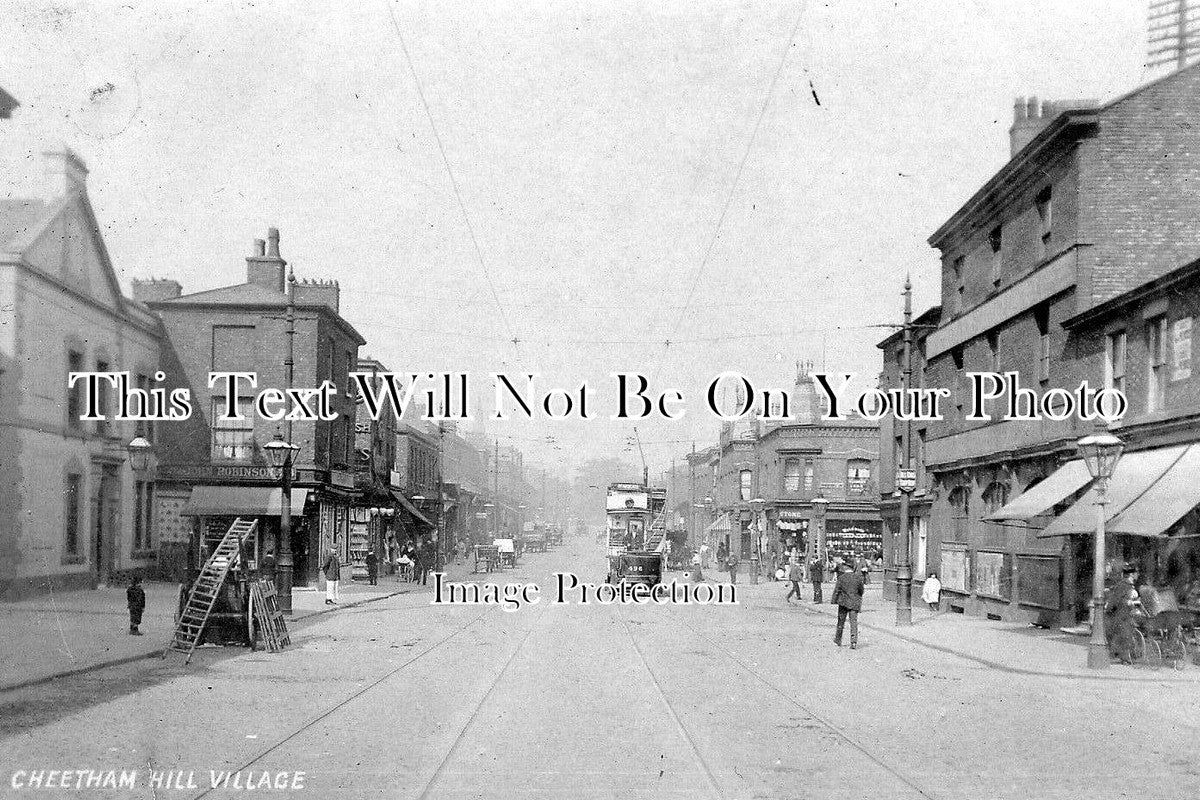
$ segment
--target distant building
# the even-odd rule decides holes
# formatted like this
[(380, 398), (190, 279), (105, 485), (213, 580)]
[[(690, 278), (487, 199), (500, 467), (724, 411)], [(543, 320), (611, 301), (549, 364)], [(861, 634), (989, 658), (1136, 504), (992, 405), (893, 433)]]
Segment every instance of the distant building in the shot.
[[(141, 305), (123, 296), (86, 189), (87, 168), (79, 157), (68, 150), (44, 154), (50, 183), (47, 197), (0, 200), (0, 596), (9, 599), (46, 591), (90, 587), (122, 581), (130, 574), (154, 575), (157, 562), (160, 526), (154, 516), (154, 467), (136, 474), (126, 452), (128, 444), (137, 434), (148, 438), (162, 454), (154, 424), (80, 420), (89, 398), (82, 382), (68, 388), (68, 373), (86, 371), (127, 371), (131, 386), (147, 390), (159, 368), (161, 329), (156, 318)], [(117, 397), (111, 388), (99, 395), (100, 411), (107, 416), (116, 412)], [(7, 95), (0, 91), (0, 113)]]

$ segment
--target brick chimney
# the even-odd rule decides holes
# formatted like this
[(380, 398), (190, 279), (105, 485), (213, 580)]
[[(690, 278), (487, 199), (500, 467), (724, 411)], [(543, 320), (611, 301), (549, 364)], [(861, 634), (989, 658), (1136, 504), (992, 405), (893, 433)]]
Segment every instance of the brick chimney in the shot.
[(1096, 107), (1097, 103), (1096, 99), (1081, 99), (1065, 101), (1040, 101), (1036, 96), (1025, 98), (1020, 96), (1014, 100), (1014, 121), (1009, 131), (1010, 143), (1010, 158), (1019, 152), (1059, 115), (1066, 111)]
[(85, 193), (88, 170), (82, 159), (73, 151), (64, 145), (60, 150), (43, 152), (48, 200), (56, 200), (63, 197), (77, 195)]
[(136, 279), (132, 280), (133, 299), (140, 302), (151, 302), (168, 300), (179, 297), (182, 292), (181, 284), (174, 280), (149, 278), (151, 279)]
[(284, 294), (285, 289), (285, 272), (286, 262), (279, 256), (279, 230), (273, 227), (268, 230), (268, 240), (254, 239), (254, 254), (247, 258), (247, 282)]
[(337, 280), (306, 280), (298, 280), (294, 285), (294, 302), (298, 305), (316, 305), (323, 304), (332, 309), (335, 314), (339, 313), (340, 289)]

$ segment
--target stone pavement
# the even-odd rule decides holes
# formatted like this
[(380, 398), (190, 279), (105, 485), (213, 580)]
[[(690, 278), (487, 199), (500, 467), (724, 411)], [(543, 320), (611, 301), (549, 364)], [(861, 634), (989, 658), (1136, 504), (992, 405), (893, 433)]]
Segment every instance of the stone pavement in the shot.
[[(1038, 628), (1029, 624), (998, 621), (949, 612), (933, 613), (915, 597), (911, 626), (896, 625), (894, 602), (882, 599), (880, 583), (868, 584), (860, 620), (860, 639), (878, 633), (959, 657), (984, 666), (1014, 674), (1069, 677), (1109, 680), (1179, 681), (1200, 683), (1200, 662), (1191, 661), (1181, 670), (1173, 670), (1169, 664), (1156, 669), (1142, 664), (1130, 666), (1114, 663), (1108, 670), (1093, 670), (1086, 667), (1088, 637)], [(782, 581), (750, 583), (739, 574), (738, 586), (745, 602), (772, 604), (772, 598), (782, 609), (789, 606), (784, 600), (790, 584)], [(836, 619), (836, 607), (828, 602), (834, 586), (827, 582), (823, 587), (823, 604), (811, 603), (811, 584), (802, 585), (805, 601), (790, 605), (797, 613), (820, 614)], [(706, 576), (710, 580), (727, 579), (726, 573), (713, 573)]]
[[(144, 636), (129, 636), (125, 585), (49, 594), (27, 600), (0, 604), (0, 628), (5, 642), (0, 663), (0, 691), (160, 654), (172, 635), (179, 583), (143, 583), (148, 601), (140, 628)], [(293, 594), (293, 613), (288, 623), (412, 591), (415, 585), (384, 575), (376, 587), (357, 581), (341, 587), (342, 603), (335, 607), (324, 604), (324, 591), (297, 588)], [(456, 575), (469, 568), (452, 566), (447, 571)]]

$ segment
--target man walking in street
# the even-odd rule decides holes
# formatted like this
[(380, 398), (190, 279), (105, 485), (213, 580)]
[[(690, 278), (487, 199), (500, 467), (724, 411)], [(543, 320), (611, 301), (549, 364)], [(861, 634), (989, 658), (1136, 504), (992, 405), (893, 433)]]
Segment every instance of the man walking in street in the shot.
[(814, 557), (809, 567), (809, 576), (812, 583), (813, 591), (813, 603), (819, 604), (823, 601), (822, 592), (822, 585), (824, 577), (824, 570), (821, 561), (818, 557)]
[(849, 564), (843, 563), (840, 567), (841, 572), (838, 577), (831, 601), (838, 605), (837, 625), (834, 640), (837, 646), (841, 647), (844, 628), (848, 616), (850, 623), (850, 649), (856, 649), (858, 634), (858, 616), (861, 606), (864, 587), (862, 575)]
[(329, 605), (336, 604), (340, 598), (339, 588), (340, 572), (341, 567), (336, 548), (330, 547), (328, 556), (323, 565), (323, 570), (326, 580), (326, 598), (325, 603)]
[(787, 578), (791, 584), (791, 588), (785, 598), (789, 604), (793, 596), (799, 601), (802, 601), (800, 583), (803, 579), (802, 568), (797, 558), (793, 554), (787, 568)]
[(127, 602), (130, 620), (129, 634), (138, 636), (143, 635), (139, 629), (146, 602), (145, 592), (141, 585), (141, 578), (135, 574), (130, 580), (130, 585), (127, 589)]
[(368, 574), (369, 584), (373, 586), (377, 585), (378, 573), (378, 557), (373, 548), (367, 552), (365, 559), (365, 564)]
[(730, 580), (730, 584), (736, 584), (737, 571), (738, 565), (738, 557), (731, 547), (726, 560), (726, 565), (729, 572)]

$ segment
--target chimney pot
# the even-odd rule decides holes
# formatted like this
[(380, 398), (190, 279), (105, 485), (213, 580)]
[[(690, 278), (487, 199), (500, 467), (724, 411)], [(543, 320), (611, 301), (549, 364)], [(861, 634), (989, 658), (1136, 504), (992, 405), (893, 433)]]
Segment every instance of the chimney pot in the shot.
[(1018, 97), (1014, 99), (1013, 119), (1015, 124), (1019, 123), (1025, 120), (1025, 116), (1026, 106), (1024, 97)]
[(268, 245), (267, 256), (277, 258), (280, 256), (279, 249), (279, 232), (278, 228), (272, 227), (268, 229)]
[(1031, 121), (1037, 120), (1039, 116), (1039, 102), (1037, 96), (1032, 96), (1027, 99), (1026, 118)]
[(266, 241), (262, 239), (254, 239), (254, 257), (263, 257), (265, 254)]

